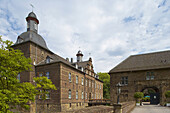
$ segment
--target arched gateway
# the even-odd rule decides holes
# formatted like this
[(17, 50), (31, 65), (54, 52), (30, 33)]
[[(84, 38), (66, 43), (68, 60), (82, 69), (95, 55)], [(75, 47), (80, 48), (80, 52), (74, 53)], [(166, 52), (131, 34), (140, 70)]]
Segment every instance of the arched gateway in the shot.
[(117, 90), (116, 84), (121, 83), (121, 92), (119, 96), (120, 103), (121, 102), (127, 101), (131, 101), (135, 100), (134, 97), (134, 93), (137, 92), (144, 92), (145, 96), (146, 96), (148, 90), (152, 90), (149, 94), (148, 96), (150, 96), (151, 100), (150, 99), (151, 104), (159, 104), (163, 105), (166, 103), (165, 92), (170, 89), (170, 51), (162, 51), (164, 52), (148, 53), (150, 54), (134, 55), (129, 57), (111, 70), (110, 69), (109, 75), (110, 73), (110, 95), (112, 104), (117, 102), (118, 91)]
[[(144, 98), (146, 98), (147, 99), (148, 98), (148, 100), (146, 100), (147, 101), (150, 102), (150, 104), (159, 104), (160, 103), (160, 92), (159, 92), (159, 89), (157, 87), (153, 86), (153, 87), (146, 87), (142, 89), (141, 92), (143, 92), (144, 93)], [(145, 101), (145, 100), (144, 101)]]

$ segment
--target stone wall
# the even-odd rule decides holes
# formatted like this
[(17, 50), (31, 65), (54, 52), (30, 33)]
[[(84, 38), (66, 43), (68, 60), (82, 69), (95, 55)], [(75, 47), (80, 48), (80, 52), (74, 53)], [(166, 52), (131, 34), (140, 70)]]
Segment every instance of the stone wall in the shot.
[[(154, 70), (145, 70), (137, 71), (125, 72), (111, 73), (110, 76), (110, 88), (111, 104), (116, 103), (117, 101), (117, 89), (116, 84), (119, 82), (121, 82), (121, 77), (128, 76), (128, 84), (126, 85), (122, 85), (121, 90), (120, 98), (120, 102), (130, 101), (134, 101), (134, 93), (140, 91), (141, 91), (146, 88), (153, 88), (158, 89), (158, 90), (160, 94), (160, 102), (163, 106), (163, 103), (165, 103), (165, 95), (164, 97), (165, 91), (170, 89), (170, 70), (168, 69), (156, 69)], [(154, 74), (154, 79), (152, 80), (146, 80), (147, 71), (148, 72), (153, 72)]]
[(122, 103), (122, 113), (129, 113), (134, 109), (135, 105), (136, 102), (134, 101), (129, 101), (131, 102), (126, 102)]

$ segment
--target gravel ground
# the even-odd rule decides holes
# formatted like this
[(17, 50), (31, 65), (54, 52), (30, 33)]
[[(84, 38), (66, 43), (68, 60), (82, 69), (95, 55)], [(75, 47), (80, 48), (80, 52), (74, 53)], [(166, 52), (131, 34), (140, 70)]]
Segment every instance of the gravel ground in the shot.
[(130, 113), (170, 113), (170, 107), (165, 107), (158, 105), (142, 105), (144, 106), (135, 107), (133, 111)]

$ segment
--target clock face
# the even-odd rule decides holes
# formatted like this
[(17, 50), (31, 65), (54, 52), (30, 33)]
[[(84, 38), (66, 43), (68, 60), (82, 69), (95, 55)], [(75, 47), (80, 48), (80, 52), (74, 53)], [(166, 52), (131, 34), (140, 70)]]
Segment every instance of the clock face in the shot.
[(38, 28), (37, 24), (35, 22), (34, 25), (35, 30), (39, 29)]

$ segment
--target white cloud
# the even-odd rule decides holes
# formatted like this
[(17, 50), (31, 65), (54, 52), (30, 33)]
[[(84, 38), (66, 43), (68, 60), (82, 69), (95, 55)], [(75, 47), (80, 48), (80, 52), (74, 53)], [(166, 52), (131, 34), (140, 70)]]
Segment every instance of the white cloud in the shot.
[(84, 54), (84, 60), (88, 59), (90, 52), (93, 59), (96, 72), (107, 72), (116, 65), (125, 59), (132, 54), (138, 54), (157, 51), (170, 49), (169, 43), (170, 41), (170, 31), (169, 33), (170, 27), (170, 1), (166, 0), (155, 0), (157, 1), (149, 0), (110, 0), (104, 1), (106, 0), (72, 0), (68, 1), (64, 0), (51, 0), (47, 2), (46, 0), (29, 0), (31, 1), (23, 0), (0, 0), (0, 33), (5, 39), (9, 39), (15, 42), (18, 35), (26, 31), (26, 23), (25, 19), (28, 14), (31, 10), (31, 7), (28, 5), (31, 3), (35, 6), (34, 10), (40, 22), (39, 27), (39, 32), (43, 37), (45, 39), (48, 46), (51, 50), (65, 58), (67, 57), (71, 58), (72, 57), (76, 58), (76, 54), (79, 48), (79, 46)]

